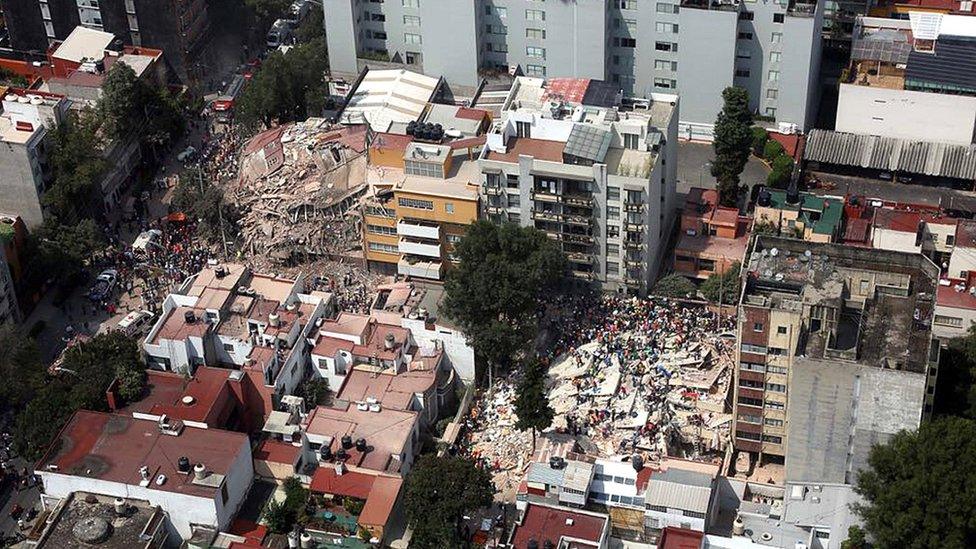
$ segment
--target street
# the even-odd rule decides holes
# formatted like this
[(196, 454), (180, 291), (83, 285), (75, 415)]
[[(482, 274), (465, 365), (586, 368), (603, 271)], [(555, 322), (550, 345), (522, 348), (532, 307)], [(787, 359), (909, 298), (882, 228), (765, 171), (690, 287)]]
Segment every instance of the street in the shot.
[(921, 204), (945, 208), (976, 212), (976, 193), (945, 188), (903, 183), (895, 183), (881, 180), (816, 172), (807, 172), (807, 175), (812, 176), (823, 182), (830, 182), (836, 186), (832, 189), (819, 187), (811, 191), (815, 194), (841, 196), (848, 194), (863, 195), (869, 198), (876, 198), (898, 202)]
[[(716, 180), (711, 174), (709, 164), (715, 154), (711, 144), (685, 141), (678, 142), (677, 192), (680, 196), (679, 207), (683, 206), (683, 198), (687, 195), (689, 188), (696, 187), (715, 188)], [(742, 183), (751, 187), (757, 184), (765, 184), (769, 169), (756, 157), (751, 155), (740, 178)]]

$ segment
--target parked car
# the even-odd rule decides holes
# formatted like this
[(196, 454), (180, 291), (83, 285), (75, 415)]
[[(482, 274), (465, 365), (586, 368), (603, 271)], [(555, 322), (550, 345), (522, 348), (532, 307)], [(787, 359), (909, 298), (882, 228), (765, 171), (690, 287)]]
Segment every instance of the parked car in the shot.
[(187, 148), (180, 152), (177, 156), (177, 160), (181, 162), (186, 162), (190, 160), (194, 157), (196, 153), (196, 149), (192, 146), (188, 146)]
[(115, 269), (108, 269), (99, 274), (89, 292), (89, 298), (93, 301), (100, 301), (106, 299), (111, 293), (114, 288), (117, 281), (118, 273)]
[(150, 229), (139, 234), (134, 241), (132, 246), (133, 250), (139, 253), (144, 253), (148, 251), (152, 248), (162, 248), (160, 241), (162, 237), (162, 232), (157, 229)]
[(142, 310), (140, 311), (133, 311), (129, 313), (122, 319), (118, 322), (117, 329), (123, 332), (127, 337), (131, 337), (145, 333), (151, 325), (155, 315), (150, 311)]
[(266, 39), (266, 44), (268, 49), (275, 49), (282, 45), (291, 44), (293, 37), (293, 32), (291, 27), (287, 21), (283, 19), (277, 19), (268, 32)]

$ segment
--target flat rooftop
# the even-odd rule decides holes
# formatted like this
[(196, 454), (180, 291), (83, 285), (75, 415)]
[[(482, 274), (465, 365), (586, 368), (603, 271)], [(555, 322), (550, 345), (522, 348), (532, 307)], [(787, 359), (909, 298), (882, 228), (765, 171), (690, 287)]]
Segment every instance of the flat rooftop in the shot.
[[(836, 332), (807, 330), (796, 353), (813, 358), (852, 360), (862, 364), (918, 372), (926, 372), (931, 338), (931, 325), (939, 269), (926, 258), (917, 254), (815, 243), (776, 237), (760, 236), (749, 259), (744, 304), (777, 309), (808, 311), (809, 307), (822, 306), (838, 311)], [(852, 295), (869, 289), (851, 288), (852, 280), (860, 285), (874, 283), (875, 292), (866, 298), (860, 308)]]
[(417, 361), (421, 368), (397, 374), (389, 373), (378, 373), (360, 368), (354, 368), (346, 377), (341, 389), (337, 394), (337, 398), (348, 402), (365, 402), (367, 398), (373, 398), (380, 402), (384, 408), (399, 410), (410, 410), (415, 394), (427, 392), (436, 384), (436, 370), (426, 367), (423, 361)]
[(556, 547), (563, 547), (562, 541), (573, 547), (599, 547), (604, 531), (609, 528), (609, 519), (607, 515), (535, 503), (529, 503), (520, 522), (515, 525), (512, 537), (512, 547), (519, 549), (529, 548), (529, 541), (536, 541), (539, 547), (543, 547), (545, 541), (552, 541)]
[[(228, 382), (235, 370), (200, 366), (195, 371), (193, 377), (188, 379), (181, 374), (147, 369), (149, 394), (144, 398), (117, 411), (121, 413), (141, 413), (159, 416), (166, 415), (174, 419), (207, 423), (225, 418), (233, 408), (234, 399), (230, 398)], [(209, 425), (214, 428), (222, 425)]]
[[(96, 479), (130, 485), (138, 485), (142, 479), (139, 468), (148, 467), (153, 489), (212, 499), (219, 489), (220, 484), (208, 485), (195, 483), (193, 475), (178, 472), (178, 457), (185, 456), (193, 463), (204, 463), (211, 475), (226, 475), (241, 449), (248, 444), (248, 435), (223, 430), (185, 427), (178, 436), (163, 434), (156, 421), (140, 420), (125, 415), (86, 411), (80, 411), (75, 413), (58, 435), (45, 455), (37, 464), (38, 473), (54, 473)], [(167, 478), (163, 485), (157, 485), (154, 480), (161, 474)]]
[(340, 448), (341, 437), (348, 435), (355, 441), (361, 438), (365, 439), (369, 450), (361, 455), (353, 448), (349, 452), (352, 457), (350, 463), (359, 467), (384, 472), (399, 472), (400, 462), (392, 457), (403, 454), (410, 441), (419, 418), (418, 412), (396, 410), (384, 408), (378, 412), (360, 410), (354, 405), (339, 403), (334, 407), (317, 406), (306, 420), (306, 432), (310, 435), (316, 435), (331, 439), (331, 447), (334, 452)]
[[(158, 506), (153, 506), (144, 501), (127, 499), (127, 513), (121, 516), (115, 512), (114, 503), (115, 498), (82, 492), (76, 492), (68, 496), (67, 502), (42, 534), (38, 545), (38, 549), (84, 549), (96, 545), (101, 548), (110, 549), (129, 549), (146, 546), (146, 540), (142, 538), (144, 532), (153, 533), (161, 526), (165, 528), (166, 515)], [(84, 523), (96, 528), (100, 525), (108, 525), (106, 537), (98, 544), (89, 544), (78, 539), (74, 532), (75, 526)]]

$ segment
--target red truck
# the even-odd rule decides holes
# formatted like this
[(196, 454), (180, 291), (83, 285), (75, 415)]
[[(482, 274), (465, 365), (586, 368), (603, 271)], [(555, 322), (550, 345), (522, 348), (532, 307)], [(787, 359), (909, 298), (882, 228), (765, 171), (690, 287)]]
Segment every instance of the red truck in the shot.
[(212, 102), (212, 108), (216, 115), (216, 120), (221, 123), (228, 123), (232, 120), (235, 101), (239, 98), (246, 84), (249, 79), (239, 74), (234, 76), (223, 93)]

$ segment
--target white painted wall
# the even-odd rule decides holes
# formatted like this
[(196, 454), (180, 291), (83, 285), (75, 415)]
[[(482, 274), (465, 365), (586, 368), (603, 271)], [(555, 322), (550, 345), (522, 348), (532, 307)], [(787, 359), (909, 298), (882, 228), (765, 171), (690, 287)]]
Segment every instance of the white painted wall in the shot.
[(913, 253), (917, 253), (921, 251), (921, 245), (916, 245), (916, 234), (900, 231), (895, 231), (886, 229), (874, 228), (872, 235), (872, 244), (874, 248), (879, 249)]
[(424, 320), (403, 318), (401, 322), (401, 326), (410, 330), (418, 345), (432, 345), (436, 341), (440, 341), (443, 346), (445, 356), (457, 374), (466, 382), (473, 381), (475, 376), (475, 356), (473, 348), (468, 343), (464, 334), (460, 331), (447, 328), (436, 324), (433, 330), (427, 330)]
[(962, 247), (956, 246), (953, 251), (950, 260), (948, 274), (951, 277), (966, 278), (965, 272), (976, 270), (976, 248)]
[[(948, 339), (965, 336), (968, 332), (969, 328), (976, 322), (976, 310), (954, 307), (949, 307), (937, 304), (935, 310), (934, 321), (932, 325), (933, 336), (942, 339)], [(961, 324), (956, 326), (954, 322), (948, 319), (961, 319)]]
[(976, 118), (976, 97), (890, 89), (852, 84), (841, 84), (835, 125), (837, 131), (908, 139), (943, 142), (966, 145), (972, 143)]

